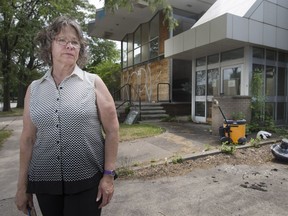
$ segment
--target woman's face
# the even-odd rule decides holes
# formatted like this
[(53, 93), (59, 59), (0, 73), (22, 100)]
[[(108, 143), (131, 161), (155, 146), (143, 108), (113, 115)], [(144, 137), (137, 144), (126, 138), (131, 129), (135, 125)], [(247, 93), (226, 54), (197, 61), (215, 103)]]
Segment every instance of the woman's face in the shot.
[(53, 41), (52, 46), (52, 63), (53, 65), (58, 64), (65, 66), (75, 66), (79, 56), (80, 44), (79, 38), (77, 36), (76, 31), (73, 27), (69, 26), (67, 26), (62, 28), (61, 32), (57, 35)]

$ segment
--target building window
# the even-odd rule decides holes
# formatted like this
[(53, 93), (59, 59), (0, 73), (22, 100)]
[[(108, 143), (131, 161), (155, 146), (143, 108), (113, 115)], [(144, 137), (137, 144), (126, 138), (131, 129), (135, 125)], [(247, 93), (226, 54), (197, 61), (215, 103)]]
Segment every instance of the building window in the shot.
[(141, 25), (142, 27), (141, 37), (141, 41), (142, 49), (141, 50), (142, 62), (144, 62), (148, 60), (149, 60), (149, 23), (145, 23)]
[(219, 95), (220, 87), (220, 76), (219, 69), (217, 68), (215, 69), (209, 69), (207, 72), (207, 95)]
[(265, 118), (268, 119), (268, 118), (275, 119), (274, 110), (274, 103), (270, 102), (266, 102), (268, 103), (265, 103)]
[(244, 57), (244, 48), (239, 48), (241, 49), (237, 49), (221, 53), (221, 62), (226, 61), (242, 58)]
[(150, 59), (153, 58), (158, 57), (159, 45), (158, 41), (159, 39), (159, 14), (158, 14), (151, 20), (150, 25)]
[(196, 60), (196, 67), (201, 66), (205, 66), (206, 64), (206, 57), (202, 57), (197, 59)]
[(276, 68), (273, 66), (266, 66), (266, 82), (265, 84), (266, 88), (265, 92), (266, 96), (275, 96), (275, 82), (276, 78), (275, 80), (276, 70), (275, 72)]
[(208, 56), (207, 61), (208, 66), (210, 64), (220, 63), (219, 62), (219, 54), (214, 54), (216, 55), (212, 55)]
[(286, 108), (285, 104), (286, 105), (284, 102), (280, 102), (278, 103), (277, 104), (277, 120), (280, 121), (284, 121), (286, 118), (285, 112)]
[(141, 29), (140, 27), (135, 31), (134, 36), (134, 64), (137, 64), (141, 62)]
[(134, 33), (128, 34), (123, 38), (122, 43), (122, 59), (123, 65), (122, 63), (123, 68), (129, 67), (149, 60), (155, 58), (159, 57), (159, 25), (160, 21), (159, 18), (159, 14), (156, 14), (150, 22), (141, 24)]
[(195, 103), (195, 116), (204, 117), (205, 117), (205, 102), (197, 101)]
[(278, 81), (277, 96), (285, 96), (287, 95), (287, 91), (286, 84), (287, 77), (286, 73), (287, 75), (285, 68), (279, 67), (278, 68), (278, 79), (277, 79)]
[(255, 58), (264, 59), (264, 54), (265, 56), (264, 52), (265, 50), (263, 48), (253, 47), (253, 58)]
[(276, 53), (277, 55), (276, 51), (272, 50), (266, 50), (266, 60), (276, 61), (277, 58)]
[(157, 57), (158, 57), (159, 46), (158, 39), (159, 38), (156, 38), (150, 42), (150, 59)]
[(123, 39), (122, 44), (122, 67), (125, 68), (128, 66), (128, 58), (127, 60), (128, 56), (128, 38), (127, 36)]
[(128, 34), (128, 49), (127, 47), (128, 51), (128, 63), (127, 65), (128, 67), (133, 65), (133, 34)]
[(238, 67), (224, 68), (223, 71), (223, 91), (224, 95), (232, 96), (239, 95), (240, 95), (241, 77), (241, 68), (239, 65)]
[(206, 94), (206, 71), (204, 70), (200, 71), (197, 71), (196, 74), (196, 87), (195, 87), (196, 96), (205, 96)]
[(187, 17), (185, 15), (183, 16), (184, 15), (179, 15), (175, 14), (175, 12), (178, 12), (176, 11), (172, 11), (174, 12), (174, 16), (174, 17), (177, 21), (178, 22), (178, 26), (173, 30), (173, 36), (175, 36), (190, 29), (191, 29), (192, 26), (196, 23), (196, 19)]
[(280, 62), (287, 63), (288, 61), (288, 54), (286, 53), (279, 52), (278, 55), (278, 61)]

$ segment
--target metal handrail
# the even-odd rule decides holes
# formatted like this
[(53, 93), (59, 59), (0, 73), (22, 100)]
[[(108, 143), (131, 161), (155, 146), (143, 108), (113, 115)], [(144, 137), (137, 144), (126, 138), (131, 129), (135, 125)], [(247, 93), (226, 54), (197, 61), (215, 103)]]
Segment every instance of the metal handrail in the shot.
[[(115, 96), (117, 94), (121, 93), (121, 90), (127, 86), (128, 86), (129, 90), (128, 95), (128, 99), (124, 100), (121, 104), (116, 107), (116, 109), (118, 109), (126, 103), (128, 102), (130, 106), (134, 106), (135, 108), (135, 105), (132, 101), (131, 95), (132, 95), (131, 91), (132, 87), (134, 89), (130, 84), (125, 84), (117, 90), (113, 92), (113, 97), (114, 101), (116, 101)], [(138, 92), (136, 90), (135, 93), (136, 93), (138, 97), (139, 109), (139, 120), (141, 120), (141, 98)]]
[[(128, 86), (129, 91), (128, 94), (128, 99), (124, 100), (126, 101), (119, 106), (121, 106), (128, 101), (130, 105), (131, 103), (131, 86), (130, 84), (126, 84), (124, 85), (117, 90), (113, 92), (113, 98), (115, 102), (116, 100), (116, 96), (114, 95), (121, 93), (121, 90), (127, 86)], [(117, 110), (119, 108), (118, 106)]]
[[(170, 86), (171, 88), (170, 83), (158, 83), (157, 86), (157, 102), (163, 102), (167, 102), (171, 103), (170, 90)], [(168, 93), (169, 97), (168, 95), (169, 99), (167, 100), (162, 100), (160, 101), (159, 98), (159, 86), (162, 85), (168, 85)]]

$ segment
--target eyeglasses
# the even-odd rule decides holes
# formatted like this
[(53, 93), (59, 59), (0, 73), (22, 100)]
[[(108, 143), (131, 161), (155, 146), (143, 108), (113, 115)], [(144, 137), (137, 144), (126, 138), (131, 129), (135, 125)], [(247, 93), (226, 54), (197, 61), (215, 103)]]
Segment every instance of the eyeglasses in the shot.
[(69, 41), (63, 38), (56, 38), (55, 40), (57, 44), (61, 45), (62, 46), (67, 46), (68, 43), (70, 43), (74, 48), (79, 49), (81, 46), (80, 42), (76, 40), (73, 40)]

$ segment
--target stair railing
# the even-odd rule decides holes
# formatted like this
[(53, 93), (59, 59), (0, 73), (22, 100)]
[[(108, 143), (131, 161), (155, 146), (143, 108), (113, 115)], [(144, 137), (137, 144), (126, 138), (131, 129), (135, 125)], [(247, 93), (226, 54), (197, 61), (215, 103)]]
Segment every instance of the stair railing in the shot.
[[(117, 90), (113, 92), (113, 97), (114, 101), (118, 101), (119, 100), (123, 102), (115, 108), (118, 109), (126, 103), (128, 102), (129, 106), (130, 105), (132, 104), (131, 99), (131, 86), (130, 84), (126, 84), (124, 85)], [(126, 87), (128, 87), (128, 98), (124, 100), (121, 97), (121, 91)]]
[[(124, 85), (117, 90), (113, 93), (113, 98), (115, 102), (117, 100), (116, 96), (118, 95), (120, 100), (123, 102), (120, 105), (116, 106), (116, 109), (118, 109), (122, 106), (128, 102), (129, 106), (131, 106), (136, 107), (134, 103), (132, 101), (132, 89), (133, 89), (136, 95), (137, 95), (139, 107), (139, 120), (141, 120), (141, 98), (139, 94), (139, 92), (137, 92), (130, 84), (126, 84)], [(126, 87), (128, 86), (128, 98), (124, 100), (121, 97), (121, 91)]]

